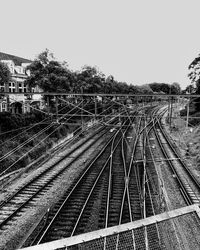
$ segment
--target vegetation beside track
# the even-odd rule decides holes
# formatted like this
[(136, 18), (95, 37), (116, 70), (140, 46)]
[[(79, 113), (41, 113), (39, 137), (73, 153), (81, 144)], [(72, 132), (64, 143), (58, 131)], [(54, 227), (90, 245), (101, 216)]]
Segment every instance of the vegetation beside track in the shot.
[[(200, 98), (191, 98), (189, 105), (189, 109), (188, 111), (189, 111), (188, 115), (189, 117), (188, 121), (190, 126), (193, 126), (200, 125)], [(187, 104), (183, 110), (181, 110), (180, 115), (185, 117), (187, 116)]]
[[(89, 102), (84, 105), (85, 112), (84, 110), (81, 115), (79, 110), (66, 106), (59, 105), (58, 109), (59, 111), (57, 115), (50, 115), (37, 111), (30, 113), (22, 114), (0, 113), (0, 155), (1, 173), (5, 169), (14, 164), (13, 171), (26, 166), (31, 162), (37, 159), (65, 138), (71, 133), (80, 129), (82, 122), (85, 123), (89, 121), (89, 116), (87, 116), (87, 112), (106, 115), (112, 113), (114, 106), (110, 107), (109, 104), (97, 102), (95, 106), (93, 102)], [(56, 113), (52, 110), (56, 108), (55, 105), (50, 108), (51, 114)], [(96, 105), (96, 111), (94, 110)]]
[[(197, 125), (195, 121), (195, 126), (190, 123), (188, 127), (186, 125), (186, 120), (180, 116), (175, 116), (173, 113), (172, 117), (175, 117), (172, 119), (171, 130), (169, 125), (167, 122), (165, 123), (167, 131), (168, 131), (171, 138), (173, 140), (177, 147), (177, 149), (181, 154), (183, 158), (187, 163), (190, 168), (195, 174), (199, 180), (200, 182), (200, 157), (199, 153), (200, 145), (200, 129), (199, 124)], [(193, 106), (193, 113), (197, 112)], [(177, 109), (174, 109), (173, 112), (177, 112)], [(192, 113), (192, 108), (191, 111)], [(193, 119), (196, 120), (198, 119)]]
[[(54, 124), (49, 128), (45, 131), (37, 136), (34, 135), (39, 132), (46, 128), (51, 121), (47, 121), (46, 123), (36, 124), (43, 120), (45, 116), (40, 113), (23, 114), (19, 114), (1, 113), (0, 116), (1, 131), (0, 142), (1, 147), (0, 148), (1, 171), (5, 168), (11, 165), (16, 161), (15, 169), (21, 168), (26, 166), (32, 161), (37, 159), (44, 154), (51, 148), (70, 133), (79, 127), (79, 125), (75, 125), (69, 126), (65, 124)], [(25, 146), (16, 151), (4, 159), (1, 159), (12, 150), (21, 147), (19, 146), (26, 142)], [(34, 126), (30, 130), (26, 130), (32, 126)], [(27, 155), (22, 158), (25, 153)]]

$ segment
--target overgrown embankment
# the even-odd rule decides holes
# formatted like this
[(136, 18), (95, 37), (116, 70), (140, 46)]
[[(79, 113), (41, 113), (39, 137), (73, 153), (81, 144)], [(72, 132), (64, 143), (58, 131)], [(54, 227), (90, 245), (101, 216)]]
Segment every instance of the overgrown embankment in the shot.
[(11, 166), (13, 170), (24, 167), (32, 161), (37, 159), (48, 150), (56, 143), (61, 139), (66, 136), (74, 129), (78, 128), (78, 125), (71, 127), (65, 124), (58, 124), (56, 123), (52, 124), (50, 120), (46, 118), (43, 114), (39, 113), (24, 114), (20, 114), (0, 113), (0, 160), (1, 172), (5, 169)]
[(187, 111), (187, 106), (186, 104), (185, 109), (181, 110), (180, 114), (181, 116), (186, 118), (187, 114), (187, 113), (189, 111), (188, 116), (189, 116), (188, 123), (189, 121), (189, 126), (193, 126), (200, 125), (200, 98), (191, 98), (189, 105), (189, 107), (188, 111)]
[(199, 152), (200, 148), (200, 111), (198, 111), (198, 104), (194, 102), (189, 106), (190, 113), (189, 116), (189, 123), (187, 127), (187, 123), (186, 118), (187, 110), (185, 109), (181, 110), (181, 116), (176, 116), (177, 109), (173, 109), (173, 117), (171, 127), (171, 129), (167, 126), (169, 134), (176, 144), (177, 145), (177, 149), (181, 154), (183, 158), (186, 162), (190, 168), (196, 175), (199, 179), (200, 182), (200, 156)]

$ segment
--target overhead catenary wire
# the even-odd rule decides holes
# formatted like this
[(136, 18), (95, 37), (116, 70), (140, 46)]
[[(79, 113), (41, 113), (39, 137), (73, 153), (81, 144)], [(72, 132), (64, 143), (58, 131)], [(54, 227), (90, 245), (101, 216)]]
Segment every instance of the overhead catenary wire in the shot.
[[(25, 129), (23, 128), (30, 127), (28, 129), (24, 130), (22, 130), (24, 131), (4, 141), (0, 144), (0, 146), (6, 143), (7, 142), (17, 138), (19, 136), (32, 129), (38, 125), (43, 124), (44, 121), (48, 119), (46, 117), (45, 119), (38, 123), (28, 126), (26, 126), (19, 129)], [(13, 132), (16, 130), (13, 130), (5, 132), (6, 133), (4, 134)]]
[[(2, 157), (0, 157), (0, 162), (9, 156), (13, 153), (16, 152), (16, 151), (24, 146), (37, 137), (43, 133), (54, 125), (56, 124), (52, 122), (52, 123), (43, 129), (41, 130), (36, 134), (27, 140), (16, 147), (10, 151)], [(70, 111), (71, 113), (71, 110)]]
[[(58, 123), (57, 122), (58, 126), (56, 129), (53, 130), (53, 131), (40, 141), (28, 151), (19, 158), (8, 167), (2, 172), (1, 171), (0, 176), (2, 176), (4, 174), (18, 162), (26, 156), (31, 152), (40, 144), (44, 141), (57, 130), (63, 125)], [(63, 119), (68, 113), (62, 117)], [(73, 114), (72, 116), (76, 115), (77, 114)], [(81, 105), (81, 103), (78, 104)], [(68, 118), (71, 119), (71, 118), (72, 117)]]
[(13, 98), (9, 96), (9, 99), (14, 101), (16, 103), (20, 103), (25, 106), (28, 107), (30, 107), (32, 109), (39, 111), (39, 112), (44, 113), (47, 115), (48, 113), (41, 109), (38, 109), (34, 107), (27, 103), (25, 103), (22, 101), (17, 101)]
[[(20, 128), (9, 130), (5, 132), (1, 133), (0, 132), (0, 136), (3, 135), (7, 134), (21, 130), (26, 128), (30, 128), (33, 124), (31, 124), (29, 125), (20, 127)], [(39, 124), (38, 122), (37, 124)], [(35, 125), (35, 124), (34, 123), (34, 125)]]
[[(36, 126), (40, 124), (49, 118), (46, 118), (44, 119), (40, 122), (36, 124), (34, 124), (29, 128), (21, 133), (20, 133), (15, 136), (11, 138), (10, 138), (2, 143), (2, 144), (9, 141), (14, 139), (21, 134), (24, 134), (22, 133), (26, 132)], [(32, 106), (33, 109), (37, 109), (36, 110), (41, 112), (47, 114), (47, 113), (39, 109), (34, 108)], [(22, 103), (23, 105), (23, 102), (18, 101), (18, 103)], [(10, 131), (6, 131), (8, 132), (4, 132), (7, 133), (12, 132)], [(15, 101), (13, 98), (9, 98), (11, 99)], [(0, 135), (4, 134), (5, 133), (1, 133)], [(21, 127), (20, 129), (22, 129)]]
[[(10, 138), (2, 143), (1, 145), (0, 143), (0, 146), (5, 143), (16, 138), (18, 136), (22, 134), (24, 134), (24, 132), (26, 132), (31, 129), (38, 125), (43, 124), (45, 120), (48, 120), (50, 118), (46, 118), (44, 119), (38, 123), (34, 124), (30, 127), (31, 126), (26, 126), (28, 127), (29, 127), (29, 128), (21, 133), (18, 134), (11, 138)], [(11, 132), (13, 131), (8, 131), (6, 132), (5, 133), (5, 134)], [(63, 108), (58, 111), (62, 111), (65, 107), (63, 107)], [(71, 111), (74, 109), (70, 110)], [(22, 128), (18, 128), (21, 129), (22, 129)], [(26, 127), (22, 127), (24, 128)], [(2, 134), (4, 134), (3, 132)]]
[(49, 125), (43, 129), (41, 130), (36, 134), (24, 142), (20, 144), (10, 151), (4, 155), (5, 156), (0, 157), (0, 162), (7, 158), (7, 157), (11, 155), (15, 152), (23, 147), (31, 141), (33, 140), (40, 135), (50, 128), (52, 125), (51, 123), (50, 125)]
[[(56, 124), (52, 122), (52, 123), (43, 129), (41, 130), (36, 134), (24, 142), (20, 144), (16, 147), (4, 155), (5, 156), (0, 157), (0, 162), (4, 160), (9, 156), (13, 154), (15, 152), (23, 147), (31, 141), (43, 133), (50, 128)], [(65, 116), (69, 114), (69, 113), (75, 109), (74, 107), (73, 109), (68, 112), (68, 113), (64, 115), (59, 119), (61, 119), (65, 118)], [(70, 116), (69, 120), (71, 118)]]
[[(5, 155), (4, 157), (0, 158), (1, 161), (12, 154), (12, 153), (16, 152), (16, 151), (24, 146), (30, 141), (35, 138), (43, 132), (45, 132), (49, 127), (54, 125), (56, 123), (52, 123), (44, 129), (40, 131), (35, 135), (34, 134), (34, 138), (29, 139), (23, 143), (19, 145)], [(68, 102), (68, 104), (74, 106), (74, 108), (70, 110), (67, 114), (65, 114), (61, 117), (59, 117), (58, 121), (57, 119), (58, 124), (60, 120), (64, 118), (73, 110), (77, 108), (81, 105), (83, 101), (81, 101), (78, 105), (74, 105), (74, 104)], [(24, 155), (21, 157), (5, 170), (7, 171), (9, 169), (20, 160), (30, 152), (38, 145), (39, 145), (39, 143), (37, 144), (30, 150)], [(43, 141), (47, 138), (59, 128), (62, 124), (58, 126), (55, 130), (42, 140)], [(68, 119), (68, 120), (72, 118), (74, 116), (78, 114), (76, 113), (74, 114), (69, 118)], [(65, 108), (65, 107), (60, 110), (60, 111)]]

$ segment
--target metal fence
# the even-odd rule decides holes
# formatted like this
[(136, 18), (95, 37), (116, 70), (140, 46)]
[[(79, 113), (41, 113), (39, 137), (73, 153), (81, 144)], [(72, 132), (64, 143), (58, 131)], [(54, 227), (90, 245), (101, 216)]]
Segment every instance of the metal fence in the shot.
[(131, 249), (140, 250), (173, 249), (200, 249), (200, 210), (197, 204), (167, 212), (140, 220), (120, 225), (75, 236), (50, 242), (35, 246), (24, 248), (24, 250), (55, 250), (59, 249), (74, 250), (118, 250), (125, 250)]

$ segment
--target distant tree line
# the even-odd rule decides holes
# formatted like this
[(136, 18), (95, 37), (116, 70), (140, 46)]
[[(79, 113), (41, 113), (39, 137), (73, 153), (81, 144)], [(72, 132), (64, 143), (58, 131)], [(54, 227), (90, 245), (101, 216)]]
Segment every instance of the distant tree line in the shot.
[(28, 67), (30, 71), (30, 75), (26, 81), (31, 88), (37, 85), (45, 92), (56, 92), (79, 93), (101, 93), (124, 94), (151, 94), (155, 92), (160, 93), (173, 94), (177, 94), (181, 91), (180, 87), (178, 83), (173, 83), (172, 85), (164, 83), (155, 83), (147, 84), (140, 86), (129, 84), (122, 82), (116, 81), (112, 75), (107, 77), (95, 67), (87, 66), (83, 66), (80, 71), (74, 71), (70, 70), (66, 62), (61, 63), (55, 60), (53, 54), (47, 49), (39, 55)]

